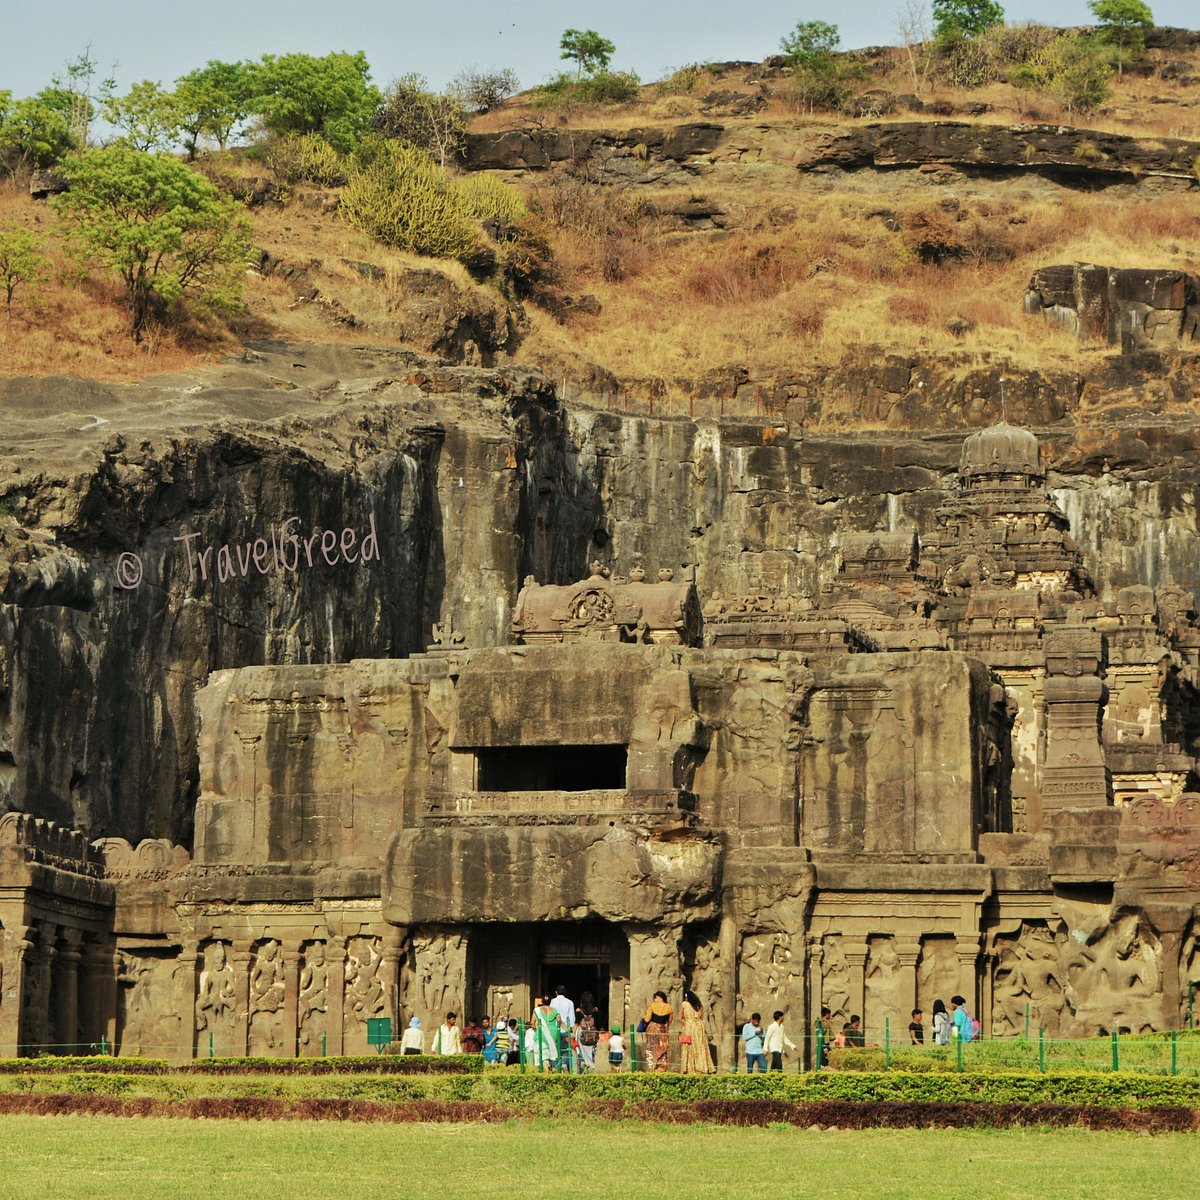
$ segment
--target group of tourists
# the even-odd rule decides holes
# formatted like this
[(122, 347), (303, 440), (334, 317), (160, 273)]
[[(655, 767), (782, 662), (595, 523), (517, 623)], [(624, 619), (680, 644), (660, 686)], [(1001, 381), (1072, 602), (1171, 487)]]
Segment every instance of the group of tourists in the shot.
[[(486, 1063), (514, 1065), (523, 1061), (541, 1070), (555, 1071), (573, 1061), (581, 1074), (595, 1071), (598, 1046), (606, 1039), (609, 1070), (620, 1070), (625, 1062), (625, 1040), (619, 1023), (602, 1034), (595, 997), (585, 991), (577, 1007), (560, 986), (553, 996), (545, 995), (536, 1003), (523, 1036), (518, 1018), (471, 1019), (460, 1029), (456, 1013), (450, 1011), (432, 1038), (431, 1054), (481, 1054)], [(669, 1070), (672, 1026), (678, 1022), (679, 1071), (686, 1074), (708, 1074), (715, 1070), (704, 1007), (694, 992), (684, 989), (678, 1015), (664, 990), (657, 990), (635, 1029), (644, 1050), (644, 1068), (653, 1071)], [(771, 1023), (764, 1028), (760, 1012), (753, 1012), (740, 1031), (747, 1073), (783, 1070), (785, 1056), (797, 1054), (797, 1047), (785, 1030), (785, 1012), (774, 1010)], [(962, 996), (953, 995), (948, 1009), (941, 999), (933, 1001), (931, 1044), (944, 1046), (955, 1040), (968, 1043), (979, 1036), (980, 1028)], [(831, 1008), (822, 1006), (816, 1032), (823, 1049), (823, 1066), (828, 1064), (831, 1047), (863, 1047), (866, 1041), (860, 1014), (852, 1014), (839, 1033), (833, 1034)], [(403, 1054), (424, 1053), (424, 1036), (419, 1018), (412, 1017), (402, 1039)], [(923, 1009), (913, 1009), (908, 1031), (911, 1045), (925, 1045), (926, 1029)]]
[[(600, 1015), (593, 994), (584, 992), (577, 1007), (560, 986), (553, 996), (543, 995), (535, 1005), (523, 1039), (518, 1018), (472, 1019), (460, 1028), (457, 1013), (447, 1012), (445, 1021), (435, 1032), (428, 1052), (434, 1054), (480, 1054), (485, 1062), (512, 1065), (524, 1062), (541, 1070), (554, 1071), (572, 1061), (581, 1074), (595, 1071), (597, 1050), (605, 1039), (609, 1070), (620, 1070), (625, 1064), (625, 1040), (621, 1025), (613, 1024), (606, 1034), (600, 1029)], [(668, 1070), (672, 1024), (679, 1021), (680, 1072), (703, 1074), (715, 1071), (703, 1006), (695, 993), (685, 989), (677, 1017), (665, 991), (656, 991), (636, 1029), (645, 1051), (645, 1068), (651, 1070)], [(425, 1036), (419, 1017), (412, 1017), (400, 1043), (403, 1055), (425, 1053)]]
[[(932, 1044), (946, 1046), (953, 1040), (963, 1043), (971, 1042), (980, 1035), (980, 1023), (969, 1011), (965, 998), (955, 994), (951, 997), (949, 1012), (941, 999), (935, 999), (932, 1009)], [(922, 1009), (912, 1009), (912, 1020), (908, 1026), (911, 1045), (922, 1045), (926, 1042)]]

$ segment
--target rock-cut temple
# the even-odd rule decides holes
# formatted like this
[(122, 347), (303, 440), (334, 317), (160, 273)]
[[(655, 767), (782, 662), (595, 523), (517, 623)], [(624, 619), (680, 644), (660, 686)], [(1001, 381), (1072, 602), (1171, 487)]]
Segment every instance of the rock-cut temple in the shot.
[(693, 988), (708, 1005), (724, 1060), (750, 1010), (785, 1009), (795, 1030), (829, 1006), (837, 1023), (861, 1012), (869, 1040), (907, 1024), (910, 1009), (962, 992), (989, 1035), (1021, 1033), (1026, 1015), (1054, 1036), (1178, 1028), (1200, 970), (1200, 794), (1196, 793), (1200, 632), (1190, 593), (1132, 585), (1102, 599), (1048, 488), (1036, 437), (1006, 424), (972, 435), (928, 530), (839, 534), (830, 583), (815, 594), (698, 595), (692, 580), (626, 563), (623, 577), (598, 562), (572, 586), (525, 580), (505, 645), (469, 645), (445, 629), (427, 652), (405, 659), (216, 671), (201, 693), (200, 787), (192, 852), (163, 841), (86, 840), (83, 834), (14, 811), (0, 819), (0, 1055), (103, 1040), (124, 1055), (307, 1055), (363, 1052), (370, 1018), (435, 1025), (445, 1011), (529, 1016), (532, 995), (554, 985), (597, 995), (606, 1022), (635, 1022), (655, 989)]

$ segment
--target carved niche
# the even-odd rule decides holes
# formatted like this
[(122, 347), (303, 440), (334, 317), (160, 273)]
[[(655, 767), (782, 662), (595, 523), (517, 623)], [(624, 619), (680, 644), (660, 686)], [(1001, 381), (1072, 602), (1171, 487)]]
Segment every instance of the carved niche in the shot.
[(317, 1056), (323, 1053), (322, 1037), (328, 1032), (328, 968), (326, 947), (323, 941), (311, 941), (304, 945), (299, 982), (298, 1007), (299, 1039), (299, 1056)]
[(349, 940), (346, 952), (345, 987), (343, 1013), (343, 1032), (348, 1035), (356, 1033), (365, 1037), (368, 1019), (382, 1016), (385, 1005), (384, 986), (379, 976), (382, 960), (379, 937), (371, 935), (360, 935)]
[(249, 1029), (249, 1050), (252, 1055), (270, 1055), (286, 1047), (288, 1038), (284, 1029), (285, 977), (280, 944), (276, 939), (266, 938), (256, 948), (250, 976)]
[(228, 957), (228, 944), (222, 941), (213, 941), (203, 945), (195, 1006), (195, 1027), (198, 1034), (212, 1033), (216, 1038), (232, 1036), (236, 1019), (235, 1008), (236, 993), (233, 969)]
[(1027, 1004), (1031, 1032), (1043, 1028), (1053, 1037), (1061, 1034), (1066, 1003), (1063, 988), (1063, 972), (1060, 965), (1061, 949), (1054, 933), (1045, 921), (1021, 921), (1014, 931), (995, 933), (993, 940), (994, 955), (992, 1027), (993, 1036), (1024, 1035)]
[(176, 996), (177, 960), (157, 954), (124, 951), (119, 954), (117, 977), (117, 1041), (120, 1054), (163, 1057), (173, 1053), (178, 1044), (180, 1021)]

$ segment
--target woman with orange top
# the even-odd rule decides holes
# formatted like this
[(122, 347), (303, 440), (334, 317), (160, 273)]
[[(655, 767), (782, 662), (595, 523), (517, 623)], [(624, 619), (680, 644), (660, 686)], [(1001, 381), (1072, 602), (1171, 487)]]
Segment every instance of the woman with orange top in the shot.
[(674, 1015), (674, 1009), (669, 1003), (665, 992), (656, 990), (643, 1018), (646, 1026), (645, 1039), (648, 1069), (664, 1071), (668, 1069), (669, 1045), (669, 1027)]

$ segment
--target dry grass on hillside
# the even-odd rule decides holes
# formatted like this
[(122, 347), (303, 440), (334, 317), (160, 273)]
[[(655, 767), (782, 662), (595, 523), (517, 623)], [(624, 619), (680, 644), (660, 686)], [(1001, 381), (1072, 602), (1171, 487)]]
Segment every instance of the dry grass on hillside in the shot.
[[(1085, 195), (1049, 200), (958, 199), (930, 188), (923, 196), (881, 205), (878, 197), (841, 193), (787, 197), (796, 217), (781, 229), (754, 215), (732, 233), (680, 235), (645, 228), (636, 238), (627, 227), (613, 239), (618, 249), (608, 250), (594, 232), (576, 241), (569, 222), (557, 231), (556, 249), (569, 289), (597, 294), (604, 308), (597, 317), (577, 317), (567, 328), (541, 316), (523, 353), (558, 363), (574, 354), (628, 379), (661, 378), (671, 393), (672, 381), (739, 361), (769, 373), (786, 373), (800, 355), (807, 361), (835, 362), (853, 345), (874, 345), (892, 353), (985, 353), (1023, 365), (1077, 362), (1081, 353), (1101, 352), (1022, 314), (1022, 297), (1032, 270), (1055, 262), (1090, 261), (1107, 265), (1200, 268), (1200, 218), (1195, 203), (1174, 197), (1138, 202), (1135, 217), (1128, 203)], [(622, 259), (629, 271), (616, 279), (601, 266), (632, 240), (637, 252)], [(966, 332), (950, 332), (947, 321), (966, 321)]]
[[(884, 119), (928, 118), (940, 107), (956, 110), (967, 104), (986, 104), (990, 110), (977, 117), (954, 117), (984, 123), (1043, 122), (1138, 136), (1200, 139), (1200, 111), (1177, 82), (1163, 80), (1157, 72), (1169, 62), (1181, 74), (1200, 75), (1200, 54), (1151, 49), (1142, 60), (1152, 73), (1127, 72), (1113, 81), (1109, 99), (1095, 112), (1071, 112), (1047, 92), (1017, 87), (1002, 80), (971, 88), (952, 88), (934, 73), (914, 79), (904, 49), (895, 46), (875, 60), (853, 91), (883, 90), (897, 97), (916, 95), (925, 107), (919, 114), (901, 104)], [(755, 120), (837, 119), (829, 113), (812, 114), (792, 99), (786, 74), (758, 71), (709, 69), (692, 64), (643, 87), (637, 101), (619, 105), (573, 104), (553, 106), (538, 105), (535, 92), (527, 92), (473, 121), (473, 128), (482, 132), (534, 126), (585, 129), (616, 128), (697, 120), (727, 121), (730, 102), (738, 97), (759, 97), (764, 103)]]

